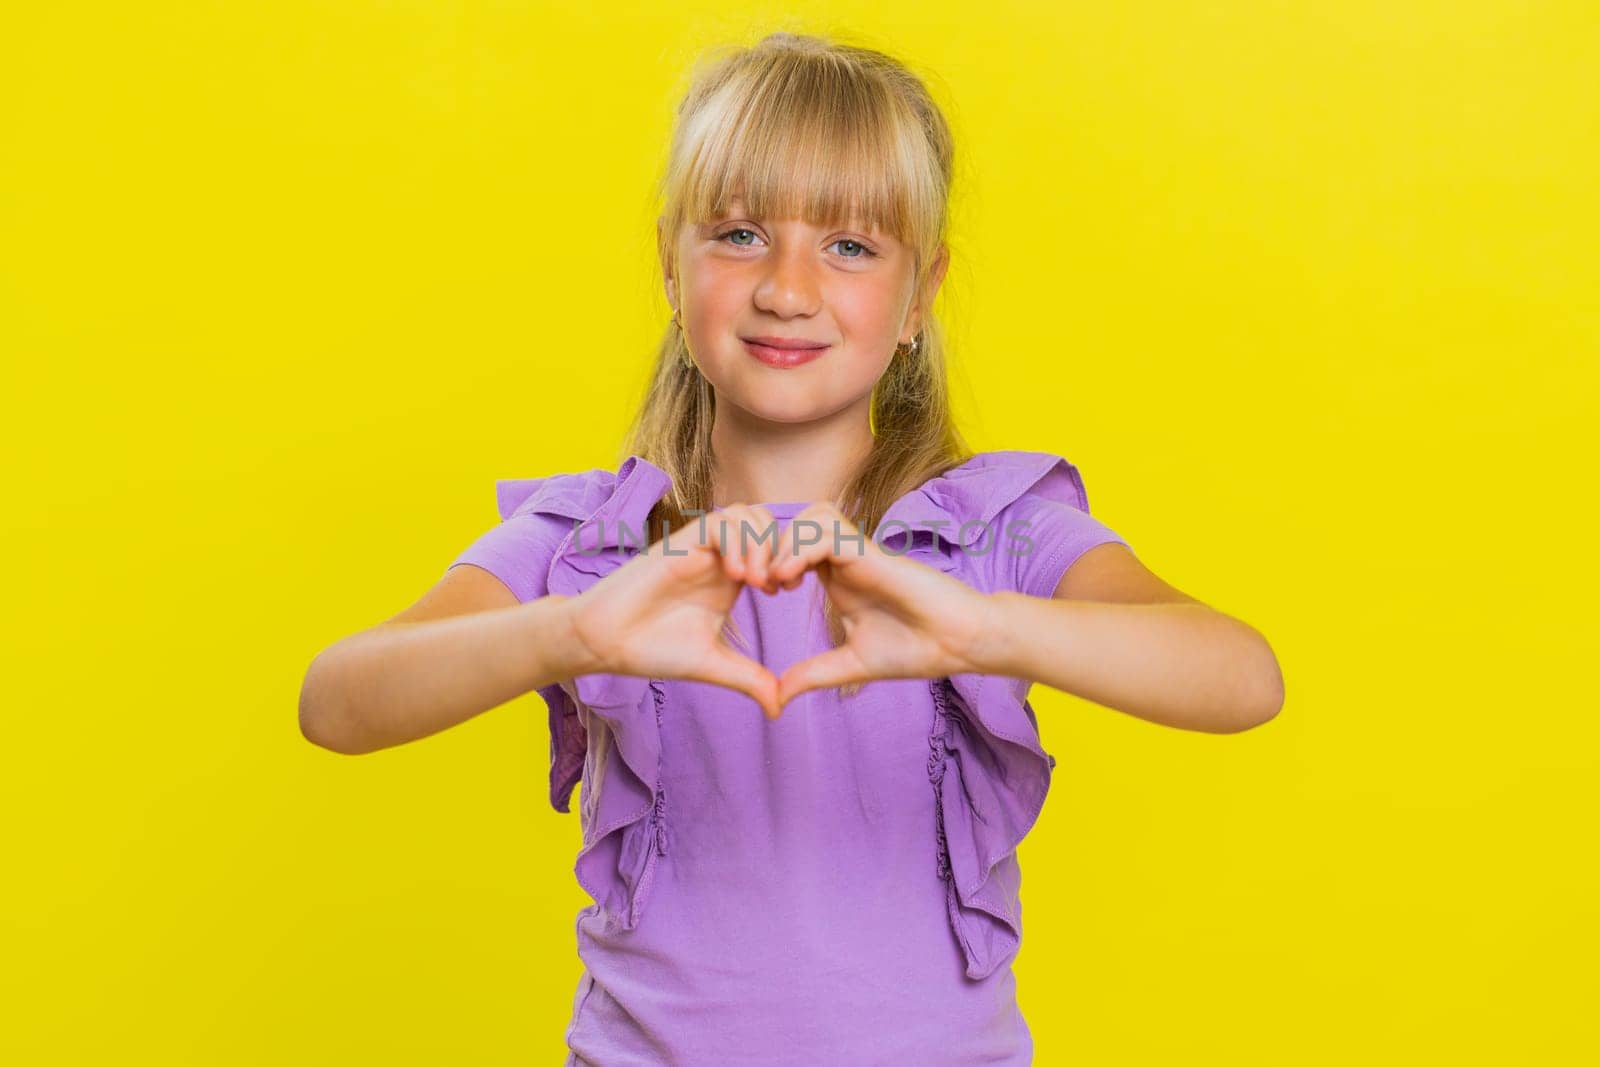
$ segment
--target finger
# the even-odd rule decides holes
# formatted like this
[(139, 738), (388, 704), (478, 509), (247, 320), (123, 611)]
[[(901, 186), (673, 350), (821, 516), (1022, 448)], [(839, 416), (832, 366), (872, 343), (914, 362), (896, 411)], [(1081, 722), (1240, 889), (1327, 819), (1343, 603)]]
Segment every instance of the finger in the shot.
[(716, 560), (716, 566), (729, 574), (729, 562), (720, 550), (721, 537), (719, 532), (725, 520), (721, 511), (714, 511), (697, 517), (684, 524), (682, 528), (671, 535), (672, 545), (671, 555), (675, 556), (698, 552), (711, 554)]
[(768, 512), (758, 506), (734, 505), (725, 510), (718, 547), (735, 565), (727, 572), (735, 580), (758, 586), (767, 585), (767, 559), (772, 543), (770, 526), (773, 521)]
[(749, 547), (748, 560), (750, 564), (748, 583), (771, 593), (776, 591), (770, 575), (773, 559), (779, 539), (775, 518), (765, 506), (755, 505), (748, 509), (753, 530)]
[(780, 589), (800, 589), (800, 585), (805, 584), (805, 576), (815, 569), (822, 570), (822, 564), (814, 568), (803, 558), (798, 556), (794, 548), (794, 534), (784, 529), (784, 536), (778, 546), (779, 552), (778, 560), (773, 560), (773, 579)]
[(780, 709), (777, 679), (764, 665), (719, 642), (714, 648), (699, 677), (703, 680), (742, 692), (751, 697), (769, 719), (775, 719)]
[(723, 570), (731, 580), (743, 582), (747, 572), (746, 561), (741, 550), (740, 523), (746, 513), (744, 506), (736, 504), (719, 510), (713, 514), (710, 526), (710, 536), (721, 558)]
[(805, 571), (832, 556), (833, 544), (832, 530), (828, 522), (802, 514), (794, 518), (784, 533), (781, 556), (772, 569), (775, 577), (780, 583), (787, 583), (803, 576)]
[(804, 572), (824, 561), (846, 565), (858, 561), (875, 547), (837, 507), (830, 503), (818, 503), (804, 510), (793, 519), (782, 544), (783, 556), (773, 569), (781, 584), (803, 576)]
[(840, 646), (792, 665), (777, 680), (777, 701), (780, 709), (796, 696), (811, 690), (837, 687), (852, 683), (871, 680), (871, 676), (864, 668), (854, 651), (847, 646)]

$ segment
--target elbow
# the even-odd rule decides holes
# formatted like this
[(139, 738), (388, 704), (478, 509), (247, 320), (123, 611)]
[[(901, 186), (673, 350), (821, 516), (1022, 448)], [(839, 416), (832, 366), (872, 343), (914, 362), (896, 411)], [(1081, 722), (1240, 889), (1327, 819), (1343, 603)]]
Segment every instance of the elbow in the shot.
[(1245, 659), (1249, 668), (1241, 672), (1235, 685), (1236, 697), (1229, 702), (1228, 710), (1212, 728), (1212, 733), (1237, 734), (1262, 726), (1276, 717), (1285, 703), (1284, 681), (1279, 663), (1269, 644), (1261, 634), (1251, 629), (1253, 649)]
[(336, 695), (337, 687), (332, 684), (330, 667), (324, 653), (314, 658), (303, 680), (298, 703), (298, 722), (301, 735), (309, 742), (321, 748), (341, 754), (354, 755), (365, 751), (351, 742), (351, 732), (344, 725), (348, 720)]
[(1280, 678), (1275, 688), (1269, 688), (1267, 695), (1259, 700), (1248, 702), (1235, 727), (1227, 732), (1240, 733), (1263, 725), (1275, 718), (1281, 710), (1284, 703), (1284, 694)]
[(1265, 639), (1261, 638), (1260, 643), (1264, 659), (1251, 674), (1251, 681), (1247, 688), (1250, 697), (1240, 702), (1240, 712), (1233, 727), (1225, 732), (1238, 733), (1261, 726), (1275, 718), (1281, 710), (1285, 702), (1285, 689), (1280, 665)]

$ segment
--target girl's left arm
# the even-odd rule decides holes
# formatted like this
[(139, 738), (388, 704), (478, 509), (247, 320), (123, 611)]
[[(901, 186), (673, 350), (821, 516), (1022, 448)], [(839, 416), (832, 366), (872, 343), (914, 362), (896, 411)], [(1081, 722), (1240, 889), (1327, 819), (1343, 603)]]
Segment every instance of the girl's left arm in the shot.
[(1158, 724), (1211, 733), (1238, 733), (1273, 719), (1284, 703), (1284, 684), (1277, 658), (1263, 635), (1246, 623), (1215, 610), (1171, 586), (1149, 571), (1125, 545), (1109, 543), (1090, 548), (1070, 566), (1050, 599), (1004, 590), (984, 597), (990, 616), (978, 630), (983, 635), (967, 655), (979, 672), (1029, 679)]

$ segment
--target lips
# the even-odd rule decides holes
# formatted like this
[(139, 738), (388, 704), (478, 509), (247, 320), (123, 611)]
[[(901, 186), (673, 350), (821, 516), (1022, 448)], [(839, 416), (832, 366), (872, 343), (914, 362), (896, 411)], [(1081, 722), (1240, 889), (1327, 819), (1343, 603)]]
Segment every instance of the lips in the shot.
[(752, 356), (766, 365), (781, 369), (796, 367), (815, 360), (827, 351), (828, 344), (798, 339), (764, 337), (744, 338), (743, 342)]
[(826, 342), (814, 341), (802, 338), (790, 338), (768, 335), (741, 338), (746, 342), (769, 348), (789, 350), (820, 348), (828, 347)]

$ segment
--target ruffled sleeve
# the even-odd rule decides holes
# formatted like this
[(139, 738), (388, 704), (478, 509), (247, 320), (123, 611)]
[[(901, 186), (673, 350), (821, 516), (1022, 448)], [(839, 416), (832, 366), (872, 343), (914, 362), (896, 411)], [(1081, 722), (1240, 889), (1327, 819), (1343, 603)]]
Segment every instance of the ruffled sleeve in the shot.
[[(946, 884), (949, 919), (970, 979), (984, 979), (1016, 956), (1021, 937), (1020, 868), (1015, 851), (1036, 822), (1046, 798), (1056, 760), (1043, 747), (1025, 680), (965, 672), (929, 682), (936, 710), (929, 738), (928, 774), (935, 796), (934, 870)], [(1088, 517), (1081, 480), (1072, 464), (1048, 452), (982, 452), (897, 501), (880, 522), (878, 539), (885, 547), (951, 574), (988, 593), (1003, 588), (1049, 595), (1067, 566), (1092, 545), (1121, 538)], [(1028, 520), (1036, 554), (1006, 553), (1021, 539), (1007, 534), (1006, 522)], [(901, 524), (886, 532), (891, 519)]]
[(1051, 597), (1067, 570), (1088, 550), (1104, 543), (1118, 543), (1132, 550), (1125, 538), (1089, 512), (1088, 498), (1078, 468), (1061, 457), (1048, 453), (1029, 453), (1036, 458), (1023, 478), (1038, 472), (1038, 477), (1015, 499), (999, 510), (993, 521), (994, 546), (987, 557), (994, 588), (1012, 590), (1039, 597)]
[[(574, 868), (580, 883), (613, 921), (630, 930), (640, 918), (657, 859), (666, 849), (665, 799), (659, 787), (661, 690), (655, 680), (597, 672), (539, 689), (550, 711), (550, 802), (556, 811), (569, 812), (571, 790), (582, 780), (583, 843)], [(454, 562), (480, 565), (496, 574), (523, 600), (548, 593), (576, 597), (644, 549), (660, 534), (647, 528), (649, 511), (670, 487), (670, 477), (640, 456), (631, 456), (614, 472), (599, 469), (538, 479), (503, 480), (497, 484), (502, 525), (486, 533)]]
[(521, 603), (546, 595), (549, 568), (557, 548), (572, 526), (572, 520), (559, 512), (528, 505), (544, 501), (551, 478), (500, 480), (497, 485), (499, 524), (487, 530), (453, 560), (449, 566), (472, 564), (488, 571), (501, 580)]

